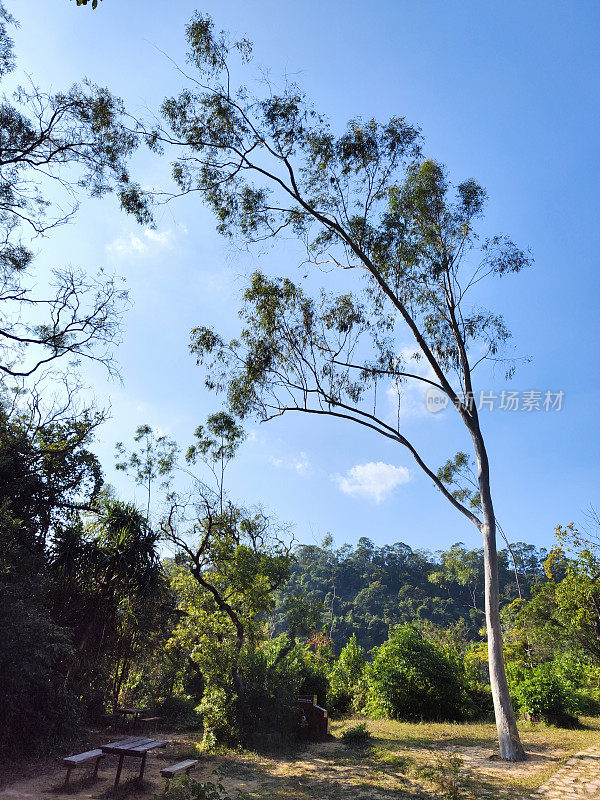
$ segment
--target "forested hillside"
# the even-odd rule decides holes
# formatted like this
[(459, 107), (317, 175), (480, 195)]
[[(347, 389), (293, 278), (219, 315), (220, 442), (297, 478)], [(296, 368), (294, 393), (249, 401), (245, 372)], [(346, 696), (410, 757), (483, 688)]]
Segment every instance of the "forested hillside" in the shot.
[[(483, 577), (483, 555), (481, 549), (469, 549), (459, 542), (446, 551), (414, 550), (402, 542), (376, 547), (370, 539), (363, 536), (355, 547), (347, 544), (335, 550), (328, 539), (323, 546), (302, 545), (298, 548), (290, 579), (282, 593), (282, 608), (288, 599), (303, 592), (315, 607), (323, 607), (323, 624), (337, 651), (354, 634), (361, 645), (367, 650), (379, 645), (387, 638), (390, 625), (408, 622), (417, 623), (429, 622), (443, 628), (462, 619), (468, 638), (475, 638), (484, 624)], [(519, 597), (530, 599), (532, 585), (545, 579), (542, 563), (548, 554), (545, 550), (520, 542), (511, 546), (513, 557), (507, 549), (499, 551), (499, 567), (502, 605), (506, 605)], [(278, 629), (284, 624), (278, 619)]]

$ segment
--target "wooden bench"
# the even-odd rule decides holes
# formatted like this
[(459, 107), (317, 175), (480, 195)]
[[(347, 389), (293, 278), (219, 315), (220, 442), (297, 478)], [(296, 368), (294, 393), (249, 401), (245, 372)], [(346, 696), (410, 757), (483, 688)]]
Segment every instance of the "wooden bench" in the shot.
[(63, 764), (67, 767), (67, 771), (65, 779), (65, 785), (68, 784), (72, 770), (76, 767), (88, 761), (95, 759), (94, 777), (97, 777), (99, 765), (99, 762), (106, 757), (105, 756), (101, 749), (97, 749), (63, 758)]
[(189, 774), (189, 772), (197, 766), (199, 760), (193, 760), (189, 759), (164, 768), (160, 772), (161, 776), (168, 780), (177, 775), (182, 773)]

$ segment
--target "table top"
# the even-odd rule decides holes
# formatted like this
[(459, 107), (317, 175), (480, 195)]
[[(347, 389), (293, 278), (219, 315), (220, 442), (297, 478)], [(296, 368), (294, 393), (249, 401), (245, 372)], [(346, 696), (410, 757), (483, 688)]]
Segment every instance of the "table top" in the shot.
[(122, 714), (138, 714), (145, 713), (147, 709), (141, 708), (132, 708), (120, 707), (115, 709), (115, 713)]
[(165, 740), (160, 740), (144, 737), (129, 737), (126, 739), (113, 742), (101, 746), (102, 753), (125, 755), (141, 756), (152, 749), (166, 746), (168, 742)]

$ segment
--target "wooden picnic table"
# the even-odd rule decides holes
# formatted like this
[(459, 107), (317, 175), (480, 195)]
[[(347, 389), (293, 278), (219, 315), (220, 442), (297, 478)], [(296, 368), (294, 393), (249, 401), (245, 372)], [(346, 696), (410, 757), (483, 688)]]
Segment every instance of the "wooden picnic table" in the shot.
[(119, 707), (115, 709), (114, 713), (122, 718), (122, 728), (124, 731), (127, 716), (132, 716), (133, 720), (132, 728), (135, 728), (139, 717), (141, 714), (146, 713), (147, 709), (141, 708), (123, 707)]
[(119, 783), (124, 759), (126, 756), (141, 758), (139, 780), (143, 779), (147, 753), (151, 750), (157, 748), (165, 747), (167, 744), (167, 740), (160, 740), (144, 737), (129, 737), (126, 739), (109, 743), (101, 747), (102, 752), (106, 754), (114, 754), (119, 756), (119, 760), (114, 785), (115, 790)]

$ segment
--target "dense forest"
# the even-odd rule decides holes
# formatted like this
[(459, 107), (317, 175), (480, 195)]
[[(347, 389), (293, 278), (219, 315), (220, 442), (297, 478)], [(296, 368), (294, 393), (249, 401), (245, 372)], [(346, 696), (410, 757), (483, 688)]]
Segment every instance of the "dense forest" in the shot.
[[(338, 649), (354, 635), (361, 646), (368, 650), (379, 645), (387, 638), (390, 626), (406, 623), (420, 625), (426, 623), (446, 627), (460, 622), (470, 639), (476, 640), (484, 623), (483, 608), (483, 555), (480, 549), (469, 549), (459, 542), (447, 550), (435, 553), (425, 550), (415, 551), (402, 542), (377, 548), (368, 538), (361, 538), (356, 546), (345, 545), (336, 551), (327, 541), (328, 546), (302, 545), (297, 548), (289, 581), (281, 592), (283, 599), (301, 592), (323, 607), (322, 626)], [(499, 568), (502, 603), (504, 607), (517, 599), (530, 599), (533, 586), (547, 579), (542, 566), (548, 552), (520, 542), (499, 552)]]

